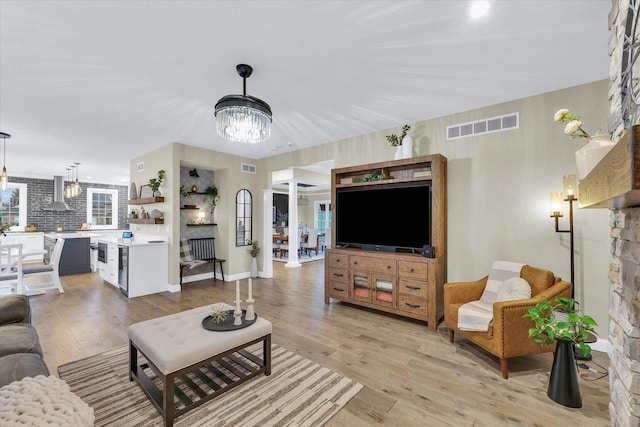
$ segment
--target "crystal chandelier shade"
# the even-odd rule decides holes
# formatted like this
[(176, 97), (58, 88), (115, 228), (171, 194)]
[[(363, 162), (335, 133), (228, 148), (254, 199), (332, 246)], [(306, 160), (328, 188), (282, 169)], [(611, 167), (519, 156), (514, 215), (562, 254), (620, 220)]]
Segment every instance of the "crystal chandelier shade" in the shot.
[(235, 142), (257, 143), (267, 141), (270, 137), (271, 133), (272, 113), (268, 104), (258, 98), (246, 95), (246, 78), (250, 76), (252, 72), (252, 68), (248, 65), (244, 64), (239, 64), (236, 68), (237, 72), (243, 79), (243, 95), (229, 95), (222, 97), (215, 105), (216, 127), (217, 133), (225, 138)]

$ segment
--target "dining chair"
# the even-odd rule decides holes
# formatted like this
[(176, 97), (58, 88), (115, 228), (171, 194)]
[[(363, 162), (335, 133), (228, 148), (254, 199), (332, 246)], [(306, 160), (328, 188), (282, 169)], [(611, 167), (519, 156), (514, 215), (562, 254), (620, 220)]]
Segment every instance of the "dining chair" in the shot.
[(66, 239), (58, 238), (53, 249), (49, 264), (29, 266), (23, 266), (22, 270), (24, 279), (36, 276), (44, 276), (49, 280), (42, 282), (24, 283), (24, 286), (26, 294), (43, 292), (49, 289), (57, 289), (60, 293), (64, 293), (59, 276), (59, 265), (63, 248)]
[(8, 244), (6, 245), (0, 245), (0, 293), (6, 293), (8, 288), (9, 293), (24, 294), (22, 256), (23, 244)]
[(314, 250), (317, 256), (318, 254), (318, 229), (309, 229), (309, 233), (306, 242), (302, 244), (301, 248), (310, 256), (309, 253), (310, 250)]

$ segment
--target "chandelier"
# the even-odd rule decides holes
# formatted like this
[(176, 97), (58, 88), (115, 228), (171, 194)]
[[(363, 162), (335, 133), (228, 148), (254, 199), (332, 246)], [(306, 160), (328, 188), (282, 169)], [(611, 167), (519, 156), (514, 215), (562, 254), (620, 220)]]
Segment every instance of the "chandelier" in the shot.
[(251, 66), (244, 64), (240, 64), (236, 66), (237, 73), (243, 78), (243, 95), (228, 95), (221, 98), (215, 105), (216, 128), (218, 134), (232, 141), (239, 142), (257, 143), (266, 141), (270, 138), (272, 117), (271, 109), (267, 103), (255, 97), (246, 95), (246, 79), (251, 75), (253, 70)]

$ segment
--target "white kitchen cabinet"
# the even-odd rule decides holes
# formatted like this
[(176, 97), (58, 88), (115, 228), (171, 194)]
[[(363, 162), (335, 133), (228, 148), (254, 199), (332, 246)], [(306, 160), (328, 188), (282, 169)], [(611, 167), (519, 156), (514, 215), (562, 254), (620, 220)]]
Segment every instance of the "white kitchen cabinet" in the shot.
[[(12, 232), (0, 238), (0, 242), (3, 244), (23, 244), (23, 251), (34, 250), (44, 250), (44, 232)], [(24, 258), (23, 262), (42, 262), (44, 258), (44, 254), (39, 254), (37, 255), (31, 255)]]
[(118, 280), (118, 270), (119, 264), (118, 251), (118, 247), (117, 243), (107, 242), (107, 263), (98, 262), (98, 266), (100, 277), (105, 281), (111, 284), (116, 287), (119, 285)]

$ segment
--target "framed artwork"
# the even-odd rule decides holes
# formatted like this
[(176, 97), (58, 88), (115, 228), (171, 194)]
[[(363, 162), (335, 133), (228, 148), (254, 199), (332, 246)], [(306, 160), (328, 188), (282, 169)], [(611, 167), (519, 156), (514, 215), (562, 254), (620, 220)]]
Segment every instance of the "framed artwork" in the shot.
[(153, 197), (153, 192), (152, 188), (148, 185), (142, 185), (140, 188), (140, 198), (149, 198)]

